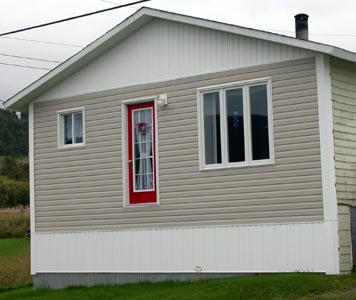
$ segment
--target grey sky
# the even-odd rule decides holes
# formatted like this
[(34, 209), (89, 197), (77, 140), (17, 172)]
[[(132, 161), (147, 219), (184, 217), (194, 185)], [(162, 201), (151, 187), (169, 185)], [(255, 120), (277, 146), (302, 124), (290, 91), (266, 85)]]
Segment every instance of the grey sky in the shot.
[[(337, 1), (323, 0), (301, 0), (297, 1), (281, 0), (272, 0), (266, 1), (252, 0), (153, 0), (143, 4), (155, 8), (234, 24), (294, 36), (294, 15), (301, 12), (309, 14), (309, 24), (310, 40), (333, 45), (356, 52), (356, 0), (341, 0)], [(81, 47), (66, 46), (18, 40), (14, 38), (38, 40), (84, 46), (92, 41), (120, 22), (143, 5), (126, 8), (52, 26), (7, 36), (7, 38), (0, 38), (0, 54), (7, 54), (53, 60), (62, 61), (79, 51)], [(129, 0), (0, 0), (0, 33), (80, 14), (114, 6), (114, 2), (120, 4), (131, 2)], [(49, 71), (2, 65), (0, 64), (0, 100), (7, 99), (44, 74)], [(45, 68), (53, 68), (58, 64), (10, 57), (0, 55), (0, 63), (16, 64)]]

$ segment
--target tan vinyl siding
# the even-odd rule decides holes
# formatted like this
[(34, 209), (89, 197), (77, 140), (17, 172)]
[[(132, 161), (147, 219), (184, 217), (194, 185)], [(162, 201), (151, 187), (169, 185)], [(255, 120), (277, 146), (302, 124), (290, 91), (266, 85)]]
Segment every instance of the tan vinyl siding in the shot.
[[(126, 88), (53, 101), (35, 103), (35, 174), (36, 230), (43, 231), (99, 230), (125, 228), (147, 228), (197, 225), (198, 226), (213, 225), (313, 221), (323, 220), (319, 131), (315, 63), (313, 58), (298, 60), (205, 75), (165, 82)], [(275, 158), (275, 165), (203, 171), (199, 171), (197, 97), (197, 88), (206, 86), (271, 76), (272, 81)], [(122, 173), (122, 137), (121, 101), (131, 99), (142, 98), (167, 92), (169, 104), (164, 110), (158, 110), (160, 206), (134, 207), (123, 208)], [(57, 150), (57, 110), (85, 107), (86, 115), (86, 146), (82, 148)]]
[(339, 254), (340, 264), (340, 271), (342, 274), (346, 274), (350, 273), (353, 267), (352, 255), (351, 228), (351, 222), (350, 207), (346, 205), (338, 205), (338, 222), (339, 244), (340, 250)]
[(332, 92), (333, 104), (334, 133), (336, 168), (336, 187), (338, 203), (348, 204), (356, 207), (356, 64), (332, 58), (331, 63)]

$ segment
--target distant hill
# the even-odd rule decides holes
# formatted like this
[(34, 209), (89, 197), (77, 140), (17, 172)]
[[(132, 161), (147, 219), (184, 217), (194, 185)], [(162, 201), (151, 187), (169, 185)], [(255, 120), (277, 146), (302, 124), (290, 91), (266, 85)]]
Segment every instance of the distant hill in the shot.
[(0, 108), (0, 156), (28, 156), (28, 114), (21, 114), (20, 120), (17, 116), (15, 112), (11, 112)]

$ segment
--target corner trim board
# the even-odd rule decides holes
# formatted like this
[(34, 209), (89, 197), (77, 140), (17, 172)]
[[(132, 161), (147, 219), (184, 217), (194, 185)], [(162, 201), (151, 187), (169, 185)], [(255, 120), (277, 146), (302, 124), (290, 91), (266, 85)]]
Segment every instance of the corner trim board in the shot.
[(30, 188), (30, 221), (31, 243), (31, 273), (32, 275), (36, 274), (35, 269), (36, 271), (35, 256), (35, 238), (33, 238), (36, 231), (35, 218), (35, 193), (34, 189), (35, 185), (34, 170), (34, 104), (30, 102), (29, 107), (29, 162), (29, 166)]
[(330, 231), (328, 237), (331, 241), (332, 246), (329, 250), (334, 258), (334, 264), (332, 274), (339, 274), (340, 270), (339, 271), (338, 237), (337, 214), (337, 199), (335, 183), (336, 183), (334, 152), (333, 119), (332, 96), (330, 70), (330, 57), (322, 54), (316, 54), (316, 66), (317, 86), (318, 100), (319, 120), (320, 142), (321, 162), (322, 182), (324, 217), (324, 221), (330, 221), (336, 224), (334, 227), (330, 227)]

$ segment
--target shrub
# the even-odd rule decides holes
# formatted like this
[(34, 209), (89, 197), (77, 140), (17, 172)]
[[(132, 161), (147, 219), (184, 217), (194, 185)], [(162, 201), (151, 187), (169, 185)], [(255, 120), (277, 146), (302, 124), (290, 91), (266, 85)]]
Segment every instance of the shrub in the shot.
[(25, 237), (28, 229), (29, 229), (30, 225), (30, 218), (29, 213), (5, 213), (1, 214), (0, 212), (0, 239), (9, 238), (14, 238)]
[(19, 182), (11, 181), (4, 181), (0, 180), (0, 207), (14, 207), (20, 205), (25, 206), (29, 204), (29, 183), (20, 181)]
[(10, 179), (18, 181), (28, 181), (29, 177), (29, 165), (26, 158), (17, 158), (9, 156), (5, 156), (7, 157), (3, 157), (0, 161), (0, 175), (4, 175)]

